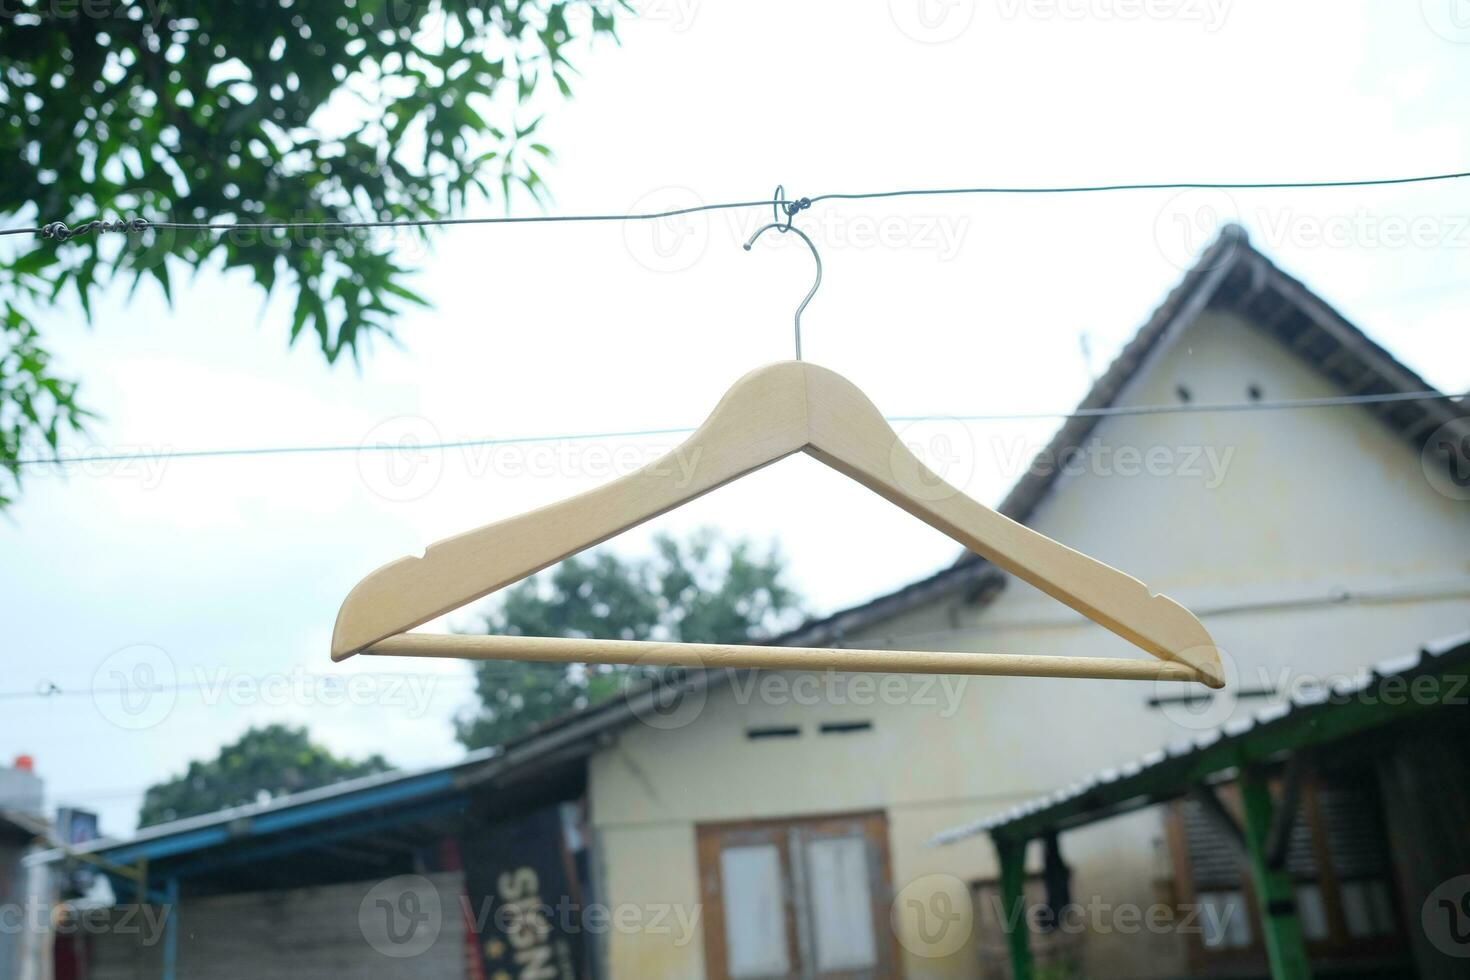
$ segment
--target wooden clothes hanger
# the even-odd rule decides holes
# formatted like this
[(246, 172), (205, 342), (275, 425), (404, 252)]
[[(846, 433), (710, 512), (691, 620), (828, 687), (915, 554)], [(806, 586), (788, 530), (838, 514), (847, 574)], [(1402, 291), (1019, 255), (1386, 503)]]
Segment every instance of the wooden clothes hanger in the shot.
[[(945, 673), (1188, 681), (1223, 687), (1219, 655), (1209, 634), (1188, 610), (1127, 575), (1005, 517), (946, 484), (918, 459), (858, 387), (832, 371), (800, 361), (800, 316), (821, 282), (821, 261), (810, 238), (790, 224), (764, 226), (744, 245), (747, 250), (767, 228), (795, 231), (817, 256), (817, 280), (796, 312), (798, 360), (774, 363), (746, 374), (728, 391), (705, 422), (679, 447), (648, 466), (589, 492), (432, 544), (421, 557), (404, 557), (371, 573), (351, 590), (339, 611), (332, 638), (331, 657), (338, 662), (355, 654), (716, 667)], [(700, 644), (511, 636), (414, 634), (406, 632), (796, 452), (805, 452), (885, 498), (1006, 571), (1041, 589), (1159, 660)]]

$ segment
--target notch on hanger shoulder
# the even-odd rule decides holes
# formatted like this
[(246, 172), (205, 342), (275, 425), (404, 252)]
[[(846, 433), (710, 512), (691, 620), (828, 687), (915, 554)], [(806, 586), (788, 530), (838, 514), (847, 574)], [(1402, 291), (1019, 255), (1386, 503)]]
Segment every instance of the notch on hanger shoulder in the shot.
[[(1003, 569), (1033, 585), (1168, 664), (1088, 658), (729, 647), (719, 655), (727, 666), (787, 666), (846, 669), (1198, 680), (1215, 688), (1223, 685), (1218, 653), (1208, 633), (1189, 611), (1130, 576), (1056, 542), (967, 497), (929, 471), (855, 385), (831, 371), (802, 361), (783, 361), (750, 372), (730, 389), (703, 425), (670, 454), (629, 475), (575, 497), (438, 542), (420, 557), (399, 559), (370, 574), (349, 593), (339, 613), (331, 642), (334, 661), (362, 652), (497, 659), (544, 659), (595, 662), (678, 662), (673, 645), (594, 640), (547, 640), (511, 637), (435, 637), (398, 635), (521, 579), (782, 458), (802, 450), (872, 490)], [(1087, 661), (1070, 668), (1063, 661)]]

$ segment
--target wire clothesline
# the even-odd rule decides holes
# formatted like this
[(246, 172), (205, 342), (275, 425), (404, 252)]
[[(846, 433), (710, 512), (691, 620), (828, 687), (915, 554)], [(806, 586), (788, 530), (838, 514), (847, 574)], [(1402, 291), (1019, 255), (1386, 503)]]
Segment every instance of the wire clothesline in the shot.
[[(132, 453), (92, 454), (80, 449), (60, 450), (55, 454), (19, 458), (6, 465), (32, 466), (189, 459), (368, 452), (439, 451), (513, 445), (610, 439), (632, 439), (687, 434), (696, 430), (694, 426), (514, 437), (493, 437), (409, 444), (373, 442), (337, 444), (144, 451)], [(1066, 412), (885, 416), (890, 423), (909, 424), (945, 422), (992, 422), (1182, 414), (1229, 413), (1256, 411), (1279, 411), (1382, 404), (1433, 399), (1453, 402), (1470, 396), (1470, 392), (1456, 394), (1430, 390), (1316, 398), (1219, 403), (1160, 404), (1087, 408)]]
[(1470, 177), (1470, 171), (1379, 178), (1210, 182), (1206, 181), (1180, 181), (1041, 186), (988, 186), (945, 188), (918, 188), (862, 192), (832, 192), (792, 199), (779, 194), (775, 199), (714, 203), (653, 212), (467, 217), (309, 222), (182, 222), (135, 217), (124, 219), (94, 219), (72, 228), (58, 220), (36, 226), (0, 229), (0, 236), (33, 235), (63, 242), (91, 232), (139, 232), (152, 228), (210, 233), (250, 229), (264, 231), (312, 229), (347, 230), (395, 227), (418, 228), (443, 226), (659, 220), (702, 212), (776, 206), (785, 211), (788, 220), (798, 211), (825, 202), (964, 195), (1052, 195), (1146, 191), (1229, 190), (1246, 191), (1380, 187), (1449, 181)]
[(360, 683), (362, 678), (374, 681), (425, 679), (436, 685), (442, 681), (451, 683), (472, 682), (477, 679), (475, 673), (450, 673), (423, 671), (379, 671), (359, 673), (347, 676), (323, 673), (306, 673), (297, 677), (290, 674), (245, 674), (229, 673), (222, 679), (144, 684), (134, 684), (118, 687), (95, 687), (89, 684), (64, 684), (44, 678), (33, 689), (14, 689), (0, 690), (0, 701), (37, 698), (52, 699), (81, 697), (96, 700), (107, 696), (131, 697), (204, 692), (223, 692), (230, 684), (245, 681), (261, 684), (284, 679), (293, 683), (318, 683), (336, 690), (346, 690), (353, 682)]

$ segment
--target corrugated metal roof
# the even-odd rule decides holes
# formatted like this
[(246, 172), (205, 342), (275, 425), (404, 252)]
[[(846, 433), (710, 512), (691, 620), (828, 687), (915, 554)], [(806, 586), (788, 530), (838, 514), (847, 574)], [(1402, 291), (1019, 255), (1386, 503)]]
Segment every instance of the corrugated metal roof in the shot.
[(994, 830), (1072, 802), (1103, 789), (1119, 790), (1125, 782), (1143, 777), (1159, 765), (1195, 755), (1225, 740), (1234, 740), (1281, 723), (1302, 711), (1322, 709), (1330, 699), (1350, 698), (1383, 683), (1387, 679), (1443, 667), (1452, 662), (1470, 661), (1470, 632), (1426, 644), (1418, 653), (1377, 662), (1359, 675), (1334, 681), (1328, 688), (1295, 688), (1285, 700), (1244, 717), (1232, 719), (1215, 730), (1172, 744), (1114, 768), (1105, 769), (1050, 794), (1038, 797), (1000, 814), (943, 831), (930, 840), (931, 845), (949, 844)]

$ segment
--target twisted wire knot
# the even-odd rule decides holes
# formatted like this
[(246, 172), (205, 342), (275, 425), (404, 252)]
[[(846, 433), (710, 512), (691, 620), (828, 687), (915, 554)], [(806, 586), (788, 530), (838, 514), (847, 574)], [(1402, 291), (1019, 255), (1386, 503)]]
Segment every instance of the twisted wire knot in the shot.
[(797, 213), (811, 207), (811, 199), (804, 197), (795, 201), (787, 202), (780, 205), (787, 218), (787, 226), (790, 227), (791, 221)]
[(40, 236), (60, 242), (65, 242), (77, 237), (95, 232), (108, 232), (133, 233), (140, 232), (151, 226), (146, 219), (134, 217), (120, 220), (96, 219), (84, 223), (72, 229), (61, 221), (50, 222), (40, 229)]
[[(812, 203), (810, 199), (805, 197), (792, 201), (786, 201), (784, 185), (778, 185), (774, 193), (772, 202), (773, 212), (778, 229), (783, 233), (792, 228), (794, 216), (801, 211), (811, 207)], [(781, 218), (785, 214), (785, 221), (782, 225)]]

